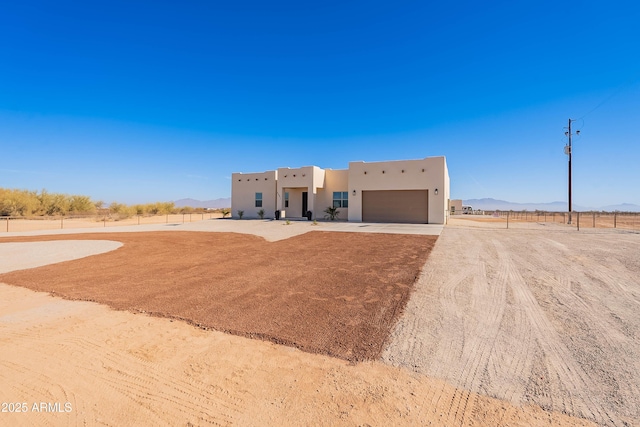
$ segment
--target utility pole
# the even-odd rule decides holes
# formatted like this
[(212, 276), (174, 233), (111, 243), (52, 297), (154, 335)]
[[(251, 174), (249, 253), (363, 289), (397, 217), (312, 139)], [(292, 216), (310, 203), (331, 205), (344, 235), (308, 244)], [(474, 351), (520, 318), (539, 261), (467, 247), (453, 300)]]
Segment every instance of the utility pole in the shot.
[[(568, 224), (572, 224), (572, 136), (571, 123), (576, 120), (568, 119), (568, 131), (565, 132), (565, 134), (568, 138), (568, 145), (565, 146), (564, 151), (568, 156)], [(580, 130), (576, 131), (576, 135), (580, 134)]]

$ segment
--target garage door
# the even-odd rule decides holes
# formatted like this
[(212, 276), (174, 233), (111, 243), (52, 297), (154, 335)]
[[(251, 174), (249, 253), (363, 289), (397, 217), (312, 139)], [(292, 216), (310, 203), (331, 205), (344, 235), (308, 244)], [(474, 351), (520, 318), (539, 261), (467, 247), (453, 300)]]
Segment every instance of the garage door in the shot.
[(363, 222), (385, 222), (408, 223), (428, 223), (428, 190), (388, 190), (384, 191), (362, 191), (362, 218)]

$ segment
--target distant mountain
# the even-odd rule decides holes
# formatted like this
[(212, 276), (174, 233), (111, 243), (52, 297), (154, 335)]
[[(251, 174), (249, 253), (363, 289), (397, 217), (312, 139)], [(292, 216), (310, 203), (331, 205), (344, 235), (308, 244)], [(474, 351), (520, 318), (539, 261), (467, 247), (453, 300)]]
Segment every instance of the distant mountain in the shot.
[(623, 204), (614, 205), (610, 205), (602, 207), (600, 210), (609, 211), (633, 212), (640, 212), (640, 206), (638, 205), (626, 203), (621, 203)]
[[(522, 211), (524, 210), (531, 211), (542, 210), (540, 211), (559, 212), (567, 211), (567, 203), (558, 201), (547, 203), (517, 203), (489, 198), (475, 199), (464, 200), (462, 204), (472, 206), (475, 211), (476, 209), (483, 210)], [(612, 205), (596, 208), (577, 205), (573, 205), (573, 211), (613, 211), (636, 212), (640, 212), (640, 206), (633, 204), (624, 203), (617, 205)]]
[(202, 201), (189, 198), (174, 201), (175, 207), (185, 207), (187, 206), (195, 208), (226, 208), (231, 207), (231, 198), (221, 198), (212, 200)]

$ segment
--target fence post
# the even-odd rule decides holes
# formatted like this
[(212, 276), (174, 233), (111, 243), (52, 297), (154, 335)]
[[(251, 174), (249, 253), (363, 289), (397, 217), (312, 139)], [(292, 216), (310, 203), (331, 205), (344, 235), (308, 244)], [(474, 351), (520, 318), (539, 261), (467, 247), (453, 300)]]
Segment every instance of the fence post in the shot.
[(614, 228), (617, 228), (617, 214), (618, 213), (614, 212)]
[(593, 212), (593, 228), (595, 228), (595, 212)]
[(509, 212), (507, 212), (507, 230), (509, 227)]
[(9, 232), (9, 217), (6, 217), (6, 231)]
[(577, 214), (577, 231), (581, 230), (580, 229), (580, 212), (575, 213)]

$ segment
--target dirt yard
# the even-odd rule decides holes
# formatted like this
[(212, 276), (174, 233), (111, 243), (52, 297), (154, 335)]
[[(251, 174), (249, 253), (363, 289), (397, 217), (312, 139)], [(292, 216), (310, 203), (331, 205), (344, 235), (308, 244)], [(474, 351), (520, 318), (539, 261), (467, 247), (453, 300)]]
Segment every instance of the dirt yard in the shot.
[[(198, 329), (183, 322), (114, 310), (95, 303), (65, 300), (22, 288), (0, 284), (0, 401), (27, 403), (27, 413), (0, 412), (0, 426), (232, 426), (334, 425), (439, 426), (589, 426), (588, 422), (533, 407), (521, 407), (456, 388), (442, 381), (377, 362), (362, 362), (355, 365), (340, 359), (302, 352), (293, 348), (217, 332)], [(474, 405), (474, 411), (454, 412), (450, 407), (464, 402)], [(34, 412), (42, 403), (58, 405), (63, 411)]]
[[(384, 352), (383, 361), (443, 380), (459, 388), (505, 400), (515, 405), (533, 404), (611, 426), (640, 425), (640, 235), (628, 232), (580, 231), (559, 226), (555, 228), (540, 226), (536, 229), (479, 229), (466, 226), (470, 221), (459, 221), (445, 228), (432, 253), (401, 320), (393, 332), (392, 342)], [(468, 401), (456, 410), (468, 411)]]
[[(208, 233), (183, 232), (143, 233), (102, 233), (0, 239), (0, 272), (26, 268), (0, 276), (0, 282), (12, 283), (20, 277), (22, 284), (45, 292), (0, 283), (0, 402), (25, 402), (29, 413), (0, 412), (0, 425), (340, 425), (537, 426), (640, 425), (640, 320), (637, 315), (640, 302), (640, 235), (610, 231), (584, 233), (565, 228), (485, 229), (454, 222), (439, 237), (394, 328), (391, 313), (398, 314), (396, 294), (406, 288), (392, 285), (407, 275), (387, 264), (369, 277), (365, 287), (332, 288), (323, 271), (310, 269), (304, 239), (319, 239), (335, 259), (336, 277), (368, 273), (385, 254), (395, 253), (389, 264), (413, 263), (412, 258), (400, 247), (414, 244), (399, 234), (398, 248), (367, 233), (315, 232), (268, 242), (255, 236), (218, 232), (226, 247)], [(377, 353), (355, 343), (350, 354), (344, 340), (329, 333), (334, 316), (343, 316), (344, 306), (370, 322), (369, 308), (393, 330), (379, 359), (355, 363)], [(232, 319), (245, 326), (251, 323), (275, 333), (238, 329), (232, 334), (197, 328), (154, 306), (161, 303), (207, 319)], [(199, 277), (213, 263), (220, 265), (235, 252), (246, 255), (236, 270), (228, 270), (228, 282), (214, 275), (189, 302), (169, 300), (187, 282), (196, 287)], [(294, 292), (305, 273), (318, 286), (304, 285), (301, 291), (333, 302), (319, 301), (329, 314), (316, 325), (302, 322), (297, 306), (318, 303)], [(281, 322), (289, 322), (297, 340), (316, 328), (329, 338), (282, 346), (274, 343)], [(241, 310), (259, 309), (273, 318), (203, 310), (204, 294), (228, 304), (238, 302)], [(245, 222), (239, 225), (277, 237), (291, 227)], [(57, 298), (64, 290), (75, 299), (111, 298), (103, 304)], [(246, 261), (256, 253), (272, 256), (275, 248), (280, 256), (261, 263)], [(288, 285), (278, 287), (251, 271), (255, 269)], [(373, 284), (380, 284), (378, 296), (388, 302), (368, 301)], [(340, 358), (300, 351), (293, 346), (329, 354), (340, 352)], [(127, 304), (128, 294), (140, 294), (140, 304)], [(236, 290), (247, 285), (257, 299)], [(372, 322), (371, 332), (381, 331), (383, 323)], [(348, 339), (367, 341), (360, 331)], [(2, 246), (10, 240), (35, 242)], [(230, 231), (240, 222), (223, 222)], [(350, 244), (368, 255), (353, 254)], [(90, 288), (94, 297), (80, 296)], [(280, 314), (273, 306), (285, 306)], [(355, 324), (356, 332), (367, 326)], [(43, 406), (50, 411), (33, 411)]]
[[(351, 360), (370, 360), (379, 357), (386, 339), (407, 301), (412, 287), (437, 237), (407, 235), (312, 232), (275, 242), (268, 242), (260, 237), (233, 233), (156, 232), (152, 233), (110, 233), (108, 239), (123, 243), (120, 249), (103, 254), (48, 266), (0, 275), (0, 281), (73, 299), (99, 302), (119, 310), (128, 310), (184, 320), (197, 326), (292, 346), (311, 352), (325, 354)], [(69, 240), (68, 235), (1, 240), (26, 241)], [(74, 235), (72, 239), (105, 240), (105, 234)]]

